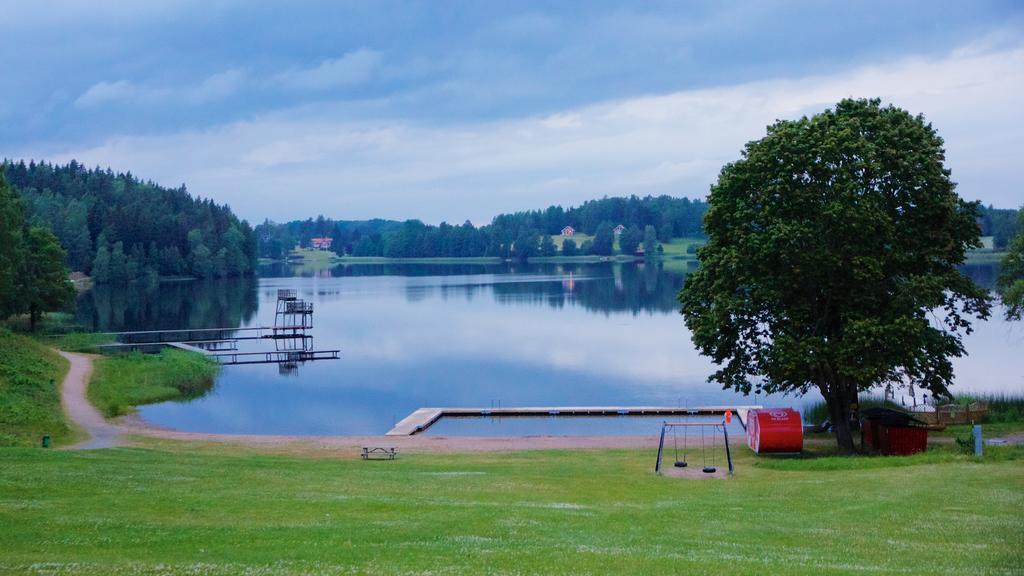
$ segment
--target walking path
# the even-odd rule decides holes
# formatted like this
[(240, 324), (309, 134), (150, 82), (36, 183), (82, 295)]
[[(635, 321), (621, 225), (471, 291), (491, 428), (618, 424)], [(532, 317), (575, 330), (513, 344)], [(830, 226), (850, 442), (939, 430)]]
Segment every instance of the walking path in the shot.
[(70, 362), (70, 368), (61, 386), (61, 403), (65, 412), (76, 425), (88, 434), (89, 439), (71, 447), (77, 449), (92, 449), (113, 447), (121, 444), (119, 428), (107, 422), (100, 412), (87, 400), (86, 391), (93, 367), (91, 356), (59, 351), (57, 352)]

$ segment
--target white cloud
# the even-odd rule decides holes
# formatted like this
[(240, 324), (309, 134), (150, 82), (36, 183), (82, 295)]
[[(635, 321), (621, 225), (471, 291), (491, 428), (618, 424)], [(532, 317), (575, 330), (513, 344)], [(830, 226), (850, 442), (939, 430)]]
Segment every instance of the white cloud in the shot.
[(211, 101), (221, 100), (239, 91), (248, 79), (246, 73), (240, 69), (230, 69), (210, 76), (197, 86), (188, 89), (183, 92), (183, 97), (194, 103), (199, 104)]
[[(778, 118), (791, 118), (818, 111), (845, 97), (880, 97), (914, 113), (924, 113), (946, 140), (949, 164), (964, 196), (1006, 206), (1021, 204), (1021, 179), (1016, 171), (1017, 153), (1024, 145), (1024, 118), (1020, 113), (1020, 94), (1024, 93), (1024, 47), (991, 51), (963, 48), (943, 58), (910, 58), (823, 76), (775, 80), (622, 100), (563, 111), (556, 115), (454, 125), (429, 125), (386, 119), (354, 121), (332, 104), (285, 111), (204, 131), (145, 137), (116, 137), (96, 147), (59, 153), (54, 158), (115, 167), (171, 184), (186, 182), (193, 191), (231, 204), (244, 216), (255, 219), (268, 215), (280, 220), (322, 213), (338, 217), (421, 217), (428, 221), (486, 220), (497, 211), (544, 207), (551, 203), (574, 203), (601, 195), (660, 193), (704, 195), (723, 164), (736, 159), (744, 143), (762, 136), (766, 125)], [(90, 98), (101, 100), (129, 95), (134, 87), (114, 83), (97, 89)]]
[(240, 69), (231, 69), (211, 75), (198, 84), (173, 87), (144, 85), (122, 80), (111, 82), (102, 81), (90, 87), (76, 99), (75, 104), (79, 109), (110, 104), (150, 105), (177, 102), (195, 105), (221, 100), (230, 96), (240, 90), (246, 81), (246, 73)]
[(75, 102), (76, 106), (81, 107), (88, 107), (100, 105), (121, 100), (127, 100), (138, 98), (144, 91), (139, 87), (127, 81), (122, 80), (120, 81), (110, 82), (102, 81), (91, 86), (84, 93), (79, 96)]
[(227, 70), (210, 75), (197, 84), (188, 84), (173, 86), (131, 82), (127, 80), (101, 81), (91, 86), (74, 101), (77, 108), (87, 108), (111, 104), (124, 104), (138, 106), (148, 106), (181, 103), (192, 105), (199, 105), (222, 100), (238, 93), (248, 84), (265, 88), (283, 88), (289, 90), (316, 91), (359, 84), (368, 80), (381, 67), (382, 55), (378, 52), (367, 49), (359, 49), (335, 59), (326, 60), (311, 68), (291, 70), (274, 75), (267, 81), (252, 84), (245, 70), (237, 68)]
[(380, 66), (382, 62), (382, 54), (376, 51), (362, 48), (354, 51), (349, 52), (338, 58), (325, 60), (315, 67), (300, 69), (295, 69), (276, 75), (274, 81), (281, 84), (283, 88), (314, 91), (355, 85), (367, 81)]

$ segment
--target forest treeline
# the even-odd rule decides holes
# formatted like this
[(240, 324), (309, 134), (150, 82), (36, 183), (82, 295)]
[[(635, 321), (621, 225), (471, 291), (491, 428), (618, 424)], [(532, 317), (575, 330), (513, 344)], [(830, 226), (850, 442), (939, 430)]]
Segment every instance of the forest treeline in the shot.
[(614, 227), (622, 224), (626, 229), (619, 241), (627, 248), (667, 241), (679, 237), (702, 237), (701, 221), (708, 206), (702, 201), (666, 196), (631, 197), (594, 199), (576, 207), (551, 206), (546, 209), (497, 215), (490, 224), (477, 227), (468, 221), (460, 225), (444, 223), (436, 226), (413, 220), (402, 222), (386, 220), (354, 221), (334, 220), (324, 217), (278, 224), (268, 220), (256, 227), (260, 256), (277, 259), (284, 257), (296, 245), (309, 246), (313, 237), (332, 237), (334, 253), (358, 256), (411, 257), (521, 257), (554, 255), (558, 250), (550, 237), (558, 235), (565, 226), (571, 226), (578, 233), (593, 237), (582, 242), (566, 241), (562, 247), (562, 255), (590, 254), (607, 255), (612, 253)]
[(990, 206), (979, 206), (979, 222), (982, 236), (992, 236), (994, 248), (1001, 251), (1006, 249), (1011, 241), (1019, 232), (1018, 209), (1000, 209)]
[[(261, 258), (283, 259), (294, 246), (310, 247), (312, 238), (329, 237), (333, 240), (331, 250), (340, 255), (405, 258), (414, 257), (516, 257), (564, 255), (611, 255), (614, 241), (612, 229), (621, 223), (627, 230), (620, 238), (621, 252), (627, 252), (649, 243), (652, 231), (659, 243), (681, 237), (704, 237), (702, 219), (707, 207), (706, 202), (686, 198), (633, 196), (626, 198), (604, 198), (566, 209), (560, 206), (552, 206), (546, 209), (497, 215), (490, 224), (478, 227), (467, 221), (459, 226), (445, 223), (435, 226), (414, 219), (403, 222), (379, 219), (362, 221), (333, 219), (322, 217), (278, 223), (267, 220), (256, 227)], [(1017, 233), (1017, 210), (979, 206), (979, 225), (984, 236), (992, 236), (995, 248), (1002, 251)], [(561, 253), (547, 237), (559, 235), (566, 225), (592, 238), (579, 243), (573, 241), (565, 242)]]
[(3, 161), (2, 168), (7, 182), (21, 198), (27, 220), (32, 225), (43, 226), (52, 231), (65, 251), (68, 268), (90, 275), (96, 283), (118, 283), (162, 276), (187, 276), (206, 278), (247, 276), (255, 271), (257, 252), (256, 236), (250, 225), (233, 214), (227, 206), (191, 196), (184, 186), (173, 189), (138, 179), (130, 173), (116, 173), (108, 169), (89, 169), (73, 160), (65, 165)]

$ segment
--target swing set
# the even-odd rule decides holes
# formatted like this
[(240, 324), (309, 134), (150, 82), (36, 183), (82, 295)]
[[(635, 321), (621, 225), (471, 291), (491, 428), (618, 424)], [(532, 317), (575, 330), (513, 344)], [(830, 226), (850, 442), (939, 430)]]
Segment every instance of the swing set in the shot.
[[(700, 455), (702, 471), (707, 474), (714, 474), (717, 470), (717, 450), (718, 436), (720, 431), (724, 446), (729, 475), (734, 474), (734, 468), (725, 420), (719, 423), (663, 422), (660, 437), (655, 472), (660, 474), (665, 453), (665, 444), (667, 433), (671, 432), (673, 455), (672, 465), (677, 468), (685, 468), (689, 466), (687, 458), (689, 430), (698, 428), (700, 436)], [(679, 447), (679, 435), (682, 435), (682, 451)], [(706, 440), (710, 434), (710, 443)]]

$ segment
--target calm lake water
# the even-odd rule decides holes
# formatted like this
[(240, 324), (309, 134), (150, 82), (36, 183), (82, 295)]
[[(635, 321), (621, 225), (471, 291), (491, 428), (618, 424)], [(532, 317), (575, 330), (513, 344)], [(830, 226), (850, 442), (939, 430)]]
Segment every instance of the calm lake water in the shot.
[[(188, 431), (278, 434), (380, 434), (413, 410), (426, 406), (629, 405), (691, 405), (736, 403), (802, 407), (806, 400), (790, 397), (742, 397), (705, 382), (713, 364), (695, 352), (674, 298), (692, 264), (675, 260), (666, 264), (506, 265), (353, 265), (314, 271), (267, 267), (258, 280), (164, 283), (154, 287), (96, 288), (79, 298), (79, 322), (96, 330), (119, 330), (262, 326), (273, 324), (277, 289), (291, 288), (315, 306), (313, 337), (314, 349), (341, 349), (341, 360), (308, 362), (288, 371), (276, 365), (225, 366), (212, 391), (199, 399), (141, 407), (141, 416), (154, 424)], [(965, 343), (970, 356), (956, 361), (957, 391), (1024, 392), (1024, 326), (995, 319), (981, 323)], [(656, 434), (660, 419), (620, 418), (444, 419), (429, 430), (431, 434), (513, 435), (524, 434)], [(964, 271), (982, 285), (992, 286), (997, 271), (995, 265), (974, 265)], [(241, 351), (274, 350), (273, 341), (242, 342)]]

